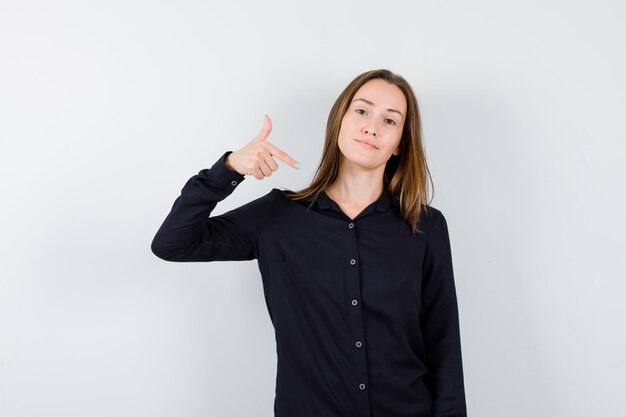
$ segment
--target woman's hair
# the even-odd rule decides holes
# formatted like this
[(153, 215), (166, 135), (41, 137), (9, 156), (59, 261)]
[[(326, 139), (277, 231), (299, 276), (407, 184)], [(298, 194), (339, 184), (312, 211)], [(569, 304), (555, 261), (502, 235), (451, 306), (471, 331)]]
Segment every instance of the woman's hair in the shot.
[(378, 69), (362, 73), (350, 82), (336, 100), (329, 113), (322, 156), (310, 185), (299, 191), (286, 190), (291, 200), (314, 199), (331, 183), (335, 180), (338, 174), (341, 153), (338, 144), (338, 136), (343, 118), (356, 92), (367, 82), (373, 79), (382, 79), (400, 88), (406, 98), (407, 106), (407, 113), (399, 146), (399, 156), (392, 154), (386, 165), (384, 175), (384, 186), (399, 205), (402, 215), (410, 226), (413, 233), (423, 233), (417, 228), (422, 210), (428, 210), (427, 181), (432, 185), (432, 181), (423, 149), (420, 113), (416, 97), (409, 83), (401, 76), (386, 69)]

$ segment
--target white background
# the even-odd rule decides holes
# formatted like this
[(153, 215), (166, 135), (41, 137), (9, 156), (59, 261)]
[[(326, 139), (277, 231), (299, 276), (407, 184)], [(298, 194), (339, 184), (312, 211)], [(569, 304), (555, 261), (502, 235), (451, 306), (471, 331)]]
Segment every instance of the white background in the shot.
[(273, 416), (276, 357), (274, 335), (266, 308), (256, 262), (172, 263), (160, 260), (150, 252), (150, 242), (188, 178), (213, 164), (225, 151), (241, 148), (261, 129), (265, 112), (272, 117), (274, 128), (268, 140), (301, 161), (303, 170), (296, 170), (279, 161), (280, 170), (261, 182), (250, 176), (213, 211), (217, 215), (267, 193), (273, 187), (298, 189), (308, 185), (321, 155), (326, 119), (336, 97), (353, 77), (369, 69), (388, 68), (404, 76), (414, 87), (422, 111), (426, 149), (435, 188), (433, 204), (446, 215), (450, 231), (459, 304), (468, 413), (475, 417), (579, 416), (625, 416), (623, 398), (626, 342), (625, 269), (626, 230), (624, 189), (626, 73), (624, 7), (620, 1), (352, 1), (348, 2), (64, 1), (1, 1), (0, 6), (0, 251), (0, 414), (4, 417)]

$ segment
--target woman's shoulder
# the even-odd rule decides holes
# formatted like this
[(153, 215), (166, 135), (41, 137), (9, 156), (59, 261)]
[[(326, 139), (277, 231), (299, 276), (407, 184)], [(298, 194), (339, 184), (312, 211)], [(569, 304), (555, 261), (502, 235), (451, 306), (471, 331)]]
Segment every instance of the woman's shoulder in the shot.
[(277, 197), (281, 198), (285, 201), (291, 201), (295, 202), (308, 203), (314, 200), (312, 196), (305, 198), (297, 197), (299, 193), (293, 190), (286, 188), (273, 188), (271, 192), (275, 193)]
[(423, 227), (423, 230), (430, 231), (434, 228), (434, 226), (440, 222), (446, 222), (445, 217), (442, 211), (438, 208), (434, 206), (427, 204), (422, 204), (422, 209), (420, 215), (420, 226)]

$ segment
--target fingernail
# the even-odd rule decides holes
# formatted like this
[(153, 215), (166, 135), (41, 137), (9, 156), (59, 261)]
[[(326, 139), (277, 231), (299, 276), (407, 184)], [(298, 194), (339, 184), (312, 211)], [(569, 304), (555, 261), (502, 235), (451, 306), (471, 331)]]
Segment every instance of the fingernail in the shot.
[(302, 166), (301, 165), (299, 162), (296, 162), (295, 165), (297, 169), (301, 169)]

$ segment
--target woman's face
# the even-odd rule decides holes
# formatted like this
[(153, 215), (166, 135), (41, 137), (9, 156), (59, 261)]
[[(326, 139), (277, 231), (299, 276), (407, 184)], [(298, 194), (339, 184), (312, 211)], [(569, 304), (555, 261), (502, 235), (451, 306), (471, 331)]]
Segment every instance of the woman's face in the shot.
[[(338, 145), (344, 158), (348, 161), (365, 169), (375, 169), (385, 165), (392, 154), (399, 155), (399, 145), (403, 129), (407, 105), (403, 92), (395, 85), (381, 79), (372, 79), (358, 89), (342, 120), (338, 140)], [(364, 143), (369, 142), (371, 146)]]

